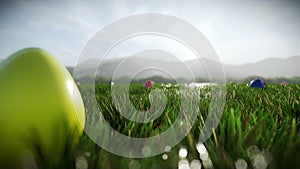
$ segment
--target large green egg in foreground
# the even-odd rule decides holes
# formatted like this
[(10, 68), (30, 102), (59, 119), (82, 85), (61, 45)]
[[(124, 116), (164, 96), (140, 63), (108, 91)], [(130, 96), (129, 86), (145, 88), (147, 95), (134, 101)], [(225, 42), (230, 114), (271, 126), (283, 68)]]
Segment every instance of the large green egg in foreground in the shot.
[(0, 63), (0, 168), (7, 167), (15, 167), (19, 168), (23, 161), (31, 154), (42, 154), (43, 158), (51, 163), (56, 163), (65, 151), (66, 146), (73, 147), (76, 143), (83, 130), (85, 118), (83, 102), (77, 87), (68, 71), (49, 53), (41, 49), (35, 48), (27, 48), (15, 53)]

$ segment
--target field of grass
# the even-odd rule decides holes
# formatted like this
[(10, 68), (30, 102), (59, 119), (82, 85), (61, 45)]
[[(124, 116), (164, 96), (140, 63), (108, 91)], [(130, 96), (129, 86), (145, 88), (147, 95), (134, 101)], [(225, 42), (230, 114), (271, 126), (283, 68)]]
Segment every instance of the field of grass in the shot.
[[(235, 168), (235, 162), (240, 159), (244, 159), (250, 169), (259, 164), (253, 164), (255, 160), (250, 151), (260, 151), (256, 153), (263, 155), (256, 158), (262, 157), (269, 168), (295, 168), (300, 168), (300, 134), (299, 130), (300, 122), (300, 85), (268, 85), (263, 89), (252, 89), (244, 84), (230, 84), (226, 86), (227, 93), (223, 116), (217, 128), (213, 130), (213, 134), (204, 144), (207, 149), (214, 168), (218, 169), (229, 168)], [(186, 148), (188, 152), (187, 160), (190, 161), (197, 159), (203, 163), (204, 161), (200, 159), (196, 146), (203, 123), (209, 111), (210, 100), (210, 87), (195, 89), (201, 92), (199, 100), (200, 104), (198, 118), (187, 136), (177, 145), (170, 151), (152, 157), (139, 159), (134, 159), (118, 156), (110, 153), (99, 147), (84, 133), (77, 148), (69, 152), (56, 168), (71, 168), (110, 169), (128, 169), (138, 168), (142, 169), (177, 168), (180, 160), (178, 153), (181, 148)], [(167, 104), (162, 115), (157, 119), (148, 123), (138, 123), (130, 121), (118, 113), (112, 102), (111, 91), (110, 85), (103, 84), (95, 85), (96, 98), (104, 119), (109, 123), (112, 128), (125, 135), (138, 138), (154, 136), (162, 133), (170, 127), (177, 117), (182, 97), (178, 92), (178, 86), (163, 86), (158, 84), (153, 87), (164, 90), (167, 100)], [(136, 109), (144, 111), (150, 107), (148, 95), (152, 89), (148, 90), (144, 88), (142, 84), (134, 84), (129, 87), (130, 99)], [(91, 102), (85, 84), (78, 87), (83, 95), (83, 99), (85, 104), (88, 123), (97, 123), (99, 116), (96, 109), (91, 108)], [(126, 145), (122, 145), (122, 140), (118, 140), (111, 146), (118, 146), (126, 150)], [(97, 138), (101, 139), (111, 140), (107, 138)], [(63, 164), (67, 161), (69, 165)], [(123, 97), (121, 93), (119, 97)]]

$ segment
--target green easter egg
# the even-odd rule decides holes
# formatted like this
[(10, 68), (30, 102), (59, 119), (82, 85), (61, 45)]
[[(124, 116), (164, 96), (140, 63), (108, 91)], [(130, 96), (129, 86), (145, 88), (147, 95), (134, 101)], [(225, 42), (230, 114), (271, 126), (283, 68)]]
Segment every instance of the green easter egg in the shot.
[(0, 168), (7, 167), (14, 168), (14, 166), (18, 169), (26, 157), (33, 154), (40, 154), (47, 160), (52, 160), (53, 163), (60, 160), (61, 154), (65, 152), (66, 146), (72, 147), (76, 145), (81, 134), (82, 134), (85, 121), (84, 105), (78, 89), (72, 77), (62, 64), (59, 63), (50, 53), (38, 48), (29, 48), (18, 51), (0, 63), (0, 131), (1, 135), (0, 142)]

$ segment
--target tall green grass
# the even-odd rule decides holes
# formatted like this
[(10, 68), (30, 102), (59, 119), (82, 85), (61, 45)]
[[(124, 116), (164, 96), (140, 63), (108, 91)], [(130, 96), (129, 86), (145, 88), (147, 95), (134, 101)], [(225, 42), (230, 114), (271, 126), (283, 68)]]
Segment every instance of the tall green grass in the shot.
[[(241, 84), (228, 84), (227, 89), (226, 103), (222, 118), (219, 124), (213, 131), (213, 135), (204, 143), (208, 150), (211, 159), (215, 168), (234, 168), (234, 162), (241, 158), (245, 159), (251, 169), (251, 160), (247, 155), (247, 148), (253, 145), (257, 146), (262, 150), (271, 154), (272, 162), (268, 168), (300, 168), (300, 134), (299, 130), (300, 122), (300, 85), (289, 85), (285, 86), (277, 85), (269, 85), (263, 89), (252, 89), (245, 85)], [(89, 168), (93, 169), (102, 168), (106, 169), (127, 168), (133, 160), (139, 163), (140, 168), (148, 169), (152, 167), (157, 168), (177, 168), (177, 164), (179, 160), (178, 154), (178, 150), (183, 146), (189, 150), (188, 160), (199, 159), (199, 156), (196, 150), (196, 146), (202, 128), (209, 111), (209, 107), (211, 99), (209, 87), (200, 89), (200, 99), (199, 116), (188, 135), (170, 152), (165, 152), (168, 156), (167, 160), (162, 159), (162, 155), (141, 159), (132, 159), (118, 156), (110, 153), (97, 146), (85, 133), (81, 137), (80, 142), (72, 155), (65, 157), (69, 163), (69, 158), (73, 158), (75, 163), (76, 156), (84, 156), (87, 151), (90, 155), (86, 157)], [(115, 130), (125, 135), (138, 138), (154, 136), (164, 132), (173, 124), (177, 117), (181, 103), (181, 99), (188, 99), (178, 93), (179, 87), (174, 85), (168, 87), (155, 84), (154, 88), (158, 88), (164, 91), (167, 98), (167, 104), (163, 114), (157, 119), (148, 123), (139, 123), (131, 121), (123, 117), (116, 109), (112, 101), (110, 85), (100, 84), (95, 86), (96, 100), (104, 118)], [(148, 97), (151, 90), (144, 89), (142, 84), (132, 84), (129, 89), (130, 96), (130, 100), (137, 109), (142, 111), (146, 110), (151, 106)], [(82, 94), (86, 109), (87, 119), (87, 123), (96, 123), (99, 118), (97, 110), (92, 108), (87, 86), (81, 85), (79, 87)], [(62, 163), (63, 168), (75, 168), (75, 164), (67, 166)], [(121, 141), (117, 141), (115, 145), (123, 146)], [(124, 97), (121, 93), (119, 97)], [(37, 164), (44, 164), (40, 162)]]

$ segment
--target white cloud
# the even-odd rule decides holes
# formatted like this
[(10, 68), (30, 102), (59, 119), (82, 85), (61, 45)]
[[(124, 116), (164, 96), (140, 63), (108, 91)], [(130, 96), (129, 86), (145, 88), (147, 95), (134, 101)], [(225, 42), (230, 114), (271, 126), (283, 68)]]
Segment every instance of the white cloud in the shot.
[[(72, 56), (78, 54), (87, 41), (99, 30), (104, 26), (120, 18), (133, 14), (147, 12), (161, 12), (173, 15), (183, 19), (195, 25), (207, 38), (215, 49), (219, 56), (222, 62), (236, 64), (260, 60), (270, 57), (288, 57), (292, 55), (300, 55), (300, 32), (298, 19), (300, 16), (299, 6), (296, 2), (272, 1), (248, 1), (243, 3), (239, 2), (229, 1), (219, 3), (202, 1), (201, 2), (165, 1), (161, 2), (145, 1), (135, 1), (131, 2), (123, 1), (68, 1), (70, 2), (60, 1), (53, 2), (47, 1), (17, 1), (11, 12), (5, 15), (5, 19), (0, 20), (0, 35), (2, 39), (0, 39), (1, 46), (0, 55), (4, 56), (16, 49), (31, 45), (45, 48), (56, 54), (64, 62), (74, 62)], [(168, 44), (172, 43), (161, 41), (158, 44), (155, 40), (154, 46), (159, 45), (163, 48), (167, 48)]]
[(86, 15), (87, 14), (82, 15), (82, 11), (78, 11), (78, 3), (68, 6), (62, 2), (57, 4), (38, 2), (30, 2), (32, 1), (26, 2), (19, 2), (18, 6), (20, 10), (20, 14), (23, 19), (30, 27), (35, 28), (42, 28), (58, 30), (68, 32), (74, 32), (78, 33), (79, 32), (83, 33), (91, 31), (93, 29), (93, 25), (91, 23), (87, 22), (85, 17), (90, 17)]
[(63, 55), (72, 56), (70, 57), (75, 57), (76, 58), (78, 54), (78, 53), (71, 50), (67, 48), (62, 47), (61, 49), (60, 47), (61, 54)]

